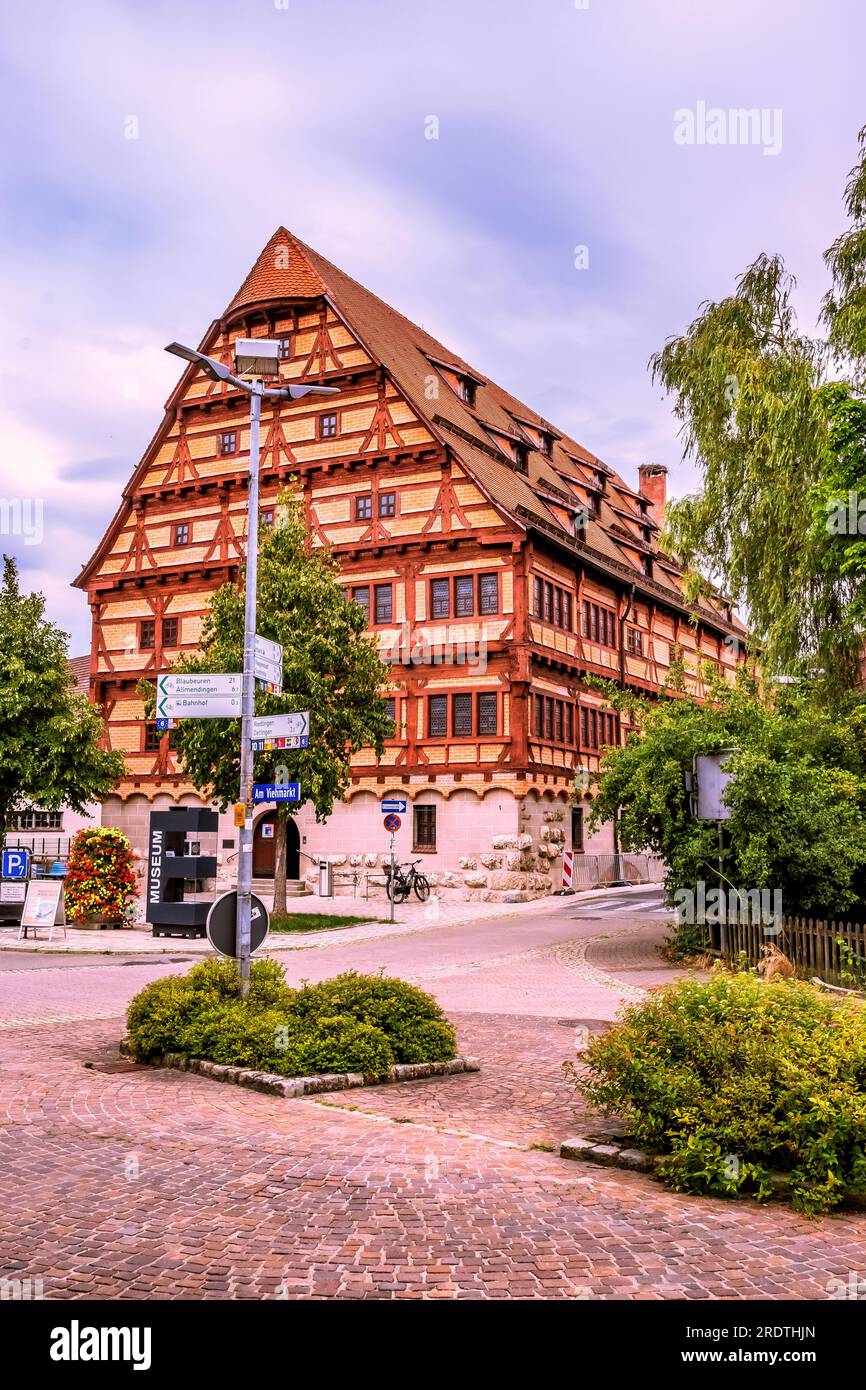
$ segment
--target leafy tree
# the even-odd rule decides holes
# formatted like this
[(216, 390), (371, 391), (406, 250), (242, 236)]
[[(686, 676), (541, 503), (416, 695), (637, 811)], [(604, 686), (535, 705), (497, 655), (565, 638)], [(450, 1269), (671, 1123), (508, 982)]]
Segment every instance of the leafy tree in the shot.
[[(798, 327), (792, 299), (795, 282), (778, 256), (760, 255), (739, 279), (734, 293), (718, 302), (705, 302), (693, 324), (650, 358), (653, 375), (673, 397), (686, 456), (701, 469), (702, 486), (696, 494), (672, 503), (668, 510), (665, 544), (745, 606), (767, 670), (823, 672), (828, 686), (849, 688), (857, 682), (864, 629), (861, 621), (859, 572), (815, 514), (826, 504), (828, 480), (866, 474), (861, 431), (850, 432), (855, 388), (866, 383), (866, 126), (860, 136), (860, 162), (851, 173), (845, 200), (853, 225), (825, 254), (834, 283), (823, 304), (829, 340), (807, 337)], [(826, 374), (829, 355), (846, 362), (853, 386), (828, 390)], [(694, 592), (702, 583), (696, 573), (690, 581)]]
[(705, 702), (683, 697), (648, 701), (610, 690), (611, 704), (627, 702), (640, 731), (625, 747), (609, 750), (604, 758), (590, 817), (591, 827), (615, 818), (619, 807), (619, 836), (624, 851), (655, 852), (665, 863), (669, 896), (678, 888), (694, 889), (699, 881), (713, 883), (718, 856), (717, 823), (699, 821), (691, 815), (684, 781), (694, 756), (734, 747), (729, 766), (734, 778), (725, 795), (731, 814), (725, 823), (724, 874), (737, 888), (781, 890), (785, 912), (805, 911), (834, 917), (863, 902), (866, 888), (866, 703), (852, 699), (844, 710), (830, 711), (818, 704), (811, 689), (784, 688), (768, 698), (753, 678), (743, 673), (732, 688), (719, 679)]
[(835, 357), (849, 366), (856, 384), (862, 388), (866, 383), (866, 125), (859, 131), (859, 160), (850, 173), (845, 194), (845, 207), (852, 224), (825, 253), (824, 259), (833, 277), (832, 289), (824, 296), (823, 319), (829, 331), (828, 340)]
[[(276, 525), (262, 531), (258, 572), (258, 633), (283, 645), (283, 696), (257, 691), (256, 714), (310, 710), (309, 748), (256, 754), (256, 781), (300, 781), (303, 800), (313, 802), (317, 821), (325, 820), (348, 788), (351, 754), (370, 746), (379, 755), (393, 726), (380, 692), (391, 676), (366, 628), (367, 618), (361, 606), (346, 602), (337, 580), (339, 566), (328, 550), (312, 547), (298, 501), (288, 493), (281, 496)], [(240, 720), (182, 720), (175, 736), (180, 763), (203, 796), (217, 801), (223, 810), (238, 797), (240, 769)], [(242, 575), (238, 584), (225, 584), (214, 596), (203, 627), (198, 654), (181, 659), (173, 669), (180, 671), (229, 672), (243, 669), (244, 593)], [(297, 808), (279, 805), (276, 819), (274, 912), (286, 911), (286, 822)], [(153, 687), (145, 695), (152, 709)]]
[(66, 806), (83, 813), (88, 803), (100, 800), (116, 785), (124, 770), (123, 754), (102, 748), (103, 722), (99, 709), (75, 690), (75, 682), (67, 664), (68, 636), (45, 618), (45, 599), (40, 593), (21, 594), (15, 561), (5, 555), (0, 600), (0, 842), (4, 838), (11, 814), (31, 803), (50, 810)]

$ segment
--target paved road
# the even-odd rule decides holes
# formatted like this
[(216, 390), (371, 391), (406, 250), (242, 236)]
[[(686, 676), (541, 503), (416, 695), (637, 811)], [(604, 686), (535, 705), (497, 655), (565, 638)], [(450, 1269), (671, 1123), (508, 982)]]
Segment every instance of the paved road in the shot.
[(0, 977), (0, 1273), (43, 1278), (46, 1297), (370, 1298), (374, 1299), (826, 1297), (827, 1280), (864, 1270), (864, 1218), (855, 1215), (808, 1222), (783, 1209), (677, 1197), (645, 1177), (582, 1167), (547, 1151), (579, 1124), (582, 1114), (560, 1071), (578, 1025), (598, 1026), (646, 985), (670, 976), (653, 955), (663, 916), (657, 894), (580, 904), (564, 899), (539, 914), (283, 954), (290, 979), (318, 978), (348, 967), (386, 969), (421, 982), (439, 997), (458, 1023), (462, 1046), (483, 1058), (481, 1073), (299, 1101), (279, 1100), (190, 1076), (118, 1062), (116, 1047), (125, 1002), (148, 979), (186, 967), (183, 952), (169, 960), (50, 957), (3, 953)]

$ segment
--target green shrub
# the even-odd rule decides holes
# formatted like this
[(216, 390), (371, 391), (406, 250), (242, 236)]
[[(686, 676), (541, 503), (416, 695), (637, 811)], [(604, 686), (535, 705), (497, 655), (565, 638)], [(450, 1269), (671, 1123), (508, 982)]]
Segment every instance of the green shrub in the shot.
[(394, 1054), (388, 1039), (382, 1031), (370, 1024), (345, 1016), (319, 1017), (307, 1020), (304, 1036), (309, 1072), (359, 1072), (369, 1076), (383, 1076), (395, 1062)]
[(774, 1170), (788, 1175), (787, 1193), (797, 1209), (815, 1212), (832, 1208), (847, 1195), (866, 1191), (866, 1013), (860, 1001), (833, 1002), (810, 986), (793, 980), (766, 984), (750, 975), (718, 975), (706, 983), (686, 979), (654, 993), (646, 1002), (626, 1009), (619, 1024), (593, 1040), (583, 1058), (589, 1073), (574, 1074), (577, 1087), (596, 1108), (623, 1119), (636, 1140), (664, 1151), (661, 1175), (678, 1190), (729, 1194), (748, 1192), (761, 1199), (775, 1191)]
[[(456, 1038), (454, 1032), (434, 998), (415, 986), (396, 978), (347, 972), (315, 985), (307, 985), (297, 993), (292, 1007), (301, 1017), (316, 1018), (347, 1015), (377, 1028), (389, 1039), (397, 1062), (448, 1060), (456, 1055)], [(434, 1052), (421, 1054), (418, 1040), (427, 1037)]]
[(141, 1060), (160, 1053), (174, 1050), (186, 1022), (200, 1005), (187, 977), (180, 976), (161, 977), (146, 986), (132, 999), (127, 1011), (127, 1027), (131, 1050), (134, 1057)]
[(401, 980), (350, 973), (298, 991), (286, 987), (281, 965), (271, 960), (253, 961), (248, 1001), (241, 1001), (239, 972), (234, 961), (208, 959), (196, 965), (184, 976), (168, 976), (145, 987), (130, 1003), (127, 1018), (132, 1054), (143, 1060), (158, 1053), (175, 1051), (218, 1062), (288, 1075), (351, 1071), (378, 1077), (396, 1062), (443, 1061), (456, 1055), (455, 1033), (433, 998)]
[[(268, 959), (252, 960), (250, 970), (249, 1007), (254, 1009), (290, 1007), (297, 992), (286, 985), (282, 966), (276, 961)], [(233, 960), (222, 958), (204, 960), (192, 968), (185, 977), (196, 992), (207, 993), (220, 1000), (241, 998), (240, 975), (237, 963)]]

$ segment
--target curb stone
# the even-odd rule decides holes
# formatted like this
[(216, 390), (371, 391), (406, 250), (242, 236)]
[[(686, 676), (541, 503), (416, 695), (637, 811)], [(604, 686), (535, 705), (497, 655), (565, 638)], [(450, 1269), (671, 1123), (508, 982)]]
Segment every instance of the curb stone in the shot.
[[(358, 1073), (317, 1074), (304, 1077), (290, 1077), (194, 1058), (178, 1053), (168, 1053), (153, 1058), (147, 1065), (192, 1072), (207, 1078), (289, 1098), (332, 1092), (373, 1085), (386, 1084), (480, 1071), (480, 1063), (476, 1058), (460, 1055), (448, 1061), (410, 1064), (395, 1064), (383, 1075), (365, 1075)], [(119, 1049), (122, 1055), (129, 1055), (128, 1041), (123, 1039)]]
[(612, 1142), (602, 1143), (580, 1137), (564, 1140), (559, 1147), (559, 1154), (563, 1158), (593, 1163), (604, 1166), (621, 1168), (632, 1171), (653, 1172), (662, 1158), (639, 1149)]

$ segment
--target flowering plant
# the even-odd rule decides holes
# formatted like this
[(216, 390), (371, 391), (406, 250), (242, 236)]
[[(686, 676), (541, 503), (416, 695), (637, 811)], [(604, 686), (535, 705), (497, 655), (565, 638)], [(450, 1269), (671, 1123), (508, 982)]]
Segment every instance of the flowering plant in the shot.
[(65, 885), (66, 910), (71, 921), (82, 921), (95, 916), (111, 920), (127, 920), (138, 890), (131, 847), (128, 839), (120, 830), (108, 827), (82, 829), (76, 833), (71, 846)]

